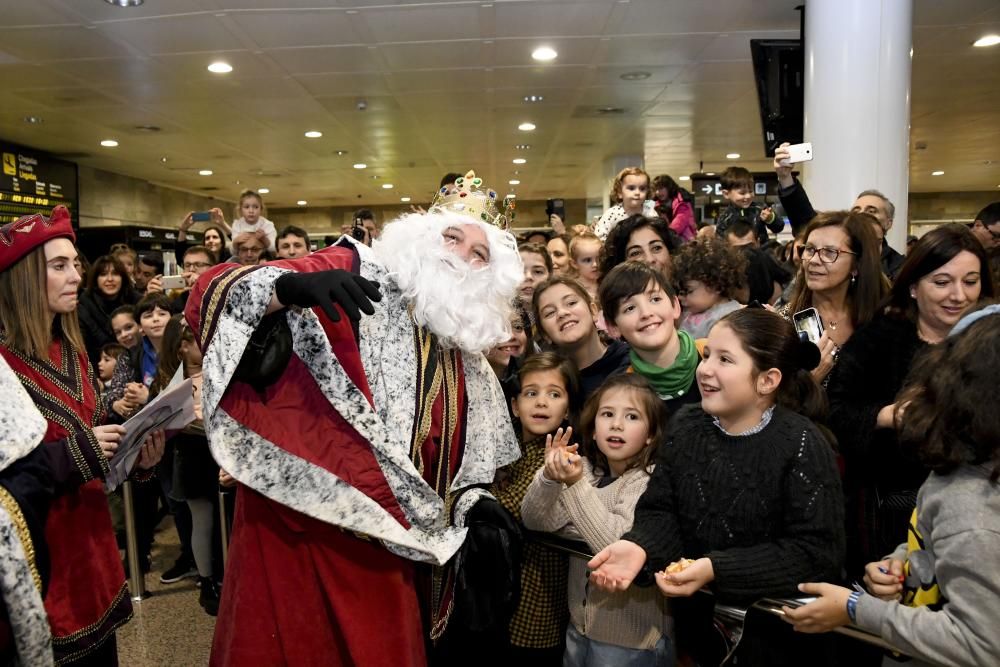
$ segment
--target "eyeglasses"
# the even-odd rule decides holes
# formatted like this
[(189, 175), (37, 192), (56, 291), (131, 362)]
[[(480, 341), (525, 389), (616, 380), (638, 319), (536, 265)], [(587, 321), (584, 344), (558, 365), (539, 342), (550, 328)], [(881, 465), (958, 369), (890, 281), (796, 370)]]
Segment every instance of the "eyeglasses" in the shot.
[(213, 266), (213, 264), (205, 262), (185, 262), (183, 265), (183, 269), (186, 271), (195, 271), (201, 269), (207, 268)]
[(818, 253), (821, 262), (829, 264), (835, 263), (841, 254), (857, 255), (857, 253), (836, 248), (826, 247), (820, 248), (810, 245), (804, 245), (798, 248), (798, 253), (800, 258), (805, 261), (809, 261)]

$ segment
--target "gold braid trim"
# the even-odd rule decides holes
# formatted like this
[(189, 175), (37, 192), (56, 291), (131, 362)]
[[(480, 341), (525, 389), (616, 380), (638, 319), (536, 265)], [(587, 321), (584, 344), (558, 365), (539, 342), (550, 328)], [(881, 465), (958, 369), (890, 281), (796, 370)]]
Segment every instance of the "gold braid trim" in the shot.
[(30, 571), (36, 587), (41, 595), (42, 583), (36, 562), (36, 553), (27, 523), (18, 503), (5, 487), (0, 486), (0, 503), (10, 516), (22, 545)]
[(220, 275), (213, 279), (212, 293), (208, 304), (201, 304), (201, 320), (200, 329), (201, 349), (204, 351), (208, 344), (208, 334), (214, 330), (212, 325), (218, 317), (218, 309), (219, 301), (224, 297), (228, 298), (230, 285), (258, 267), (254, 266), (246, 266), (233, 269)]

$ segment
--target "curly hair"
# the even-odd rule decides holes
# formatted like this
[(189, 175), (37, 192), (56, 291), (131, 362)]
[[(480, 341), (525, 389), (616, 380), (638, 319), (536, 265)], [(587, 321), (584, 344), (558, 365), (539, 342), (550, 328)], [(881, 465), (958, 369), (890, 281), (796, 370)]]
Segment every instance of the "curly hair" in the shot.
[(745, 283), (748, 263), (746, 256), (721, 239), (715, 238), (701, 238), (686, 244), (672, 258), (672, 275), (676, 289), (680, 291), (686, 290), (686, 284), (690, 281), (698, 281), (724, 298), (733, 299)]
[(649, 174), (640, 167), (626, 167), (619, 172), (612, 183), (609, 195), (611, 203), (620, 203), (623, 199), (621, 190), (626, 176), (642, 176), (646, 178), (647, 188), (651, 185), (651, 180)]
[(626, 255), (629, 240), (634, 232), (645, 227), (651, 228), (661, 239), (665, 245), (669, 254), (673, 255), (680, 245), (680, 240), (676, 235), (661, 218), (648, 218), (639, 213), (621, 221), (610, 232), (604, 243), (600, 259), (600, 272), (602, 276), (606, 275), (616, 266), (626, 261)]

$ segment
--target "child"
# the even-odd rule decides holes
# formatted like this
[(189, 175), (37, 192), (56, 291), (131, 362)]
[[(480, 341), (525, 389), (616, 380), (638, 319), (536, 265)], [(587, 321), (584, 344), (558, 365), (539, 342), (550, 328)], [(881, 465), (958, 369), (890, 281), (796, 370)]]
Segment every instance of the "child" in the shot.
[[(262, 198), (256, 191), (246, 190), (241, 193), (235, 215), (240, 216), (235, 218), (231, 227), (233, 240), (242, 233), (262, 231), (266, 237), (268, 246), (264, 249), (276, 253), (276, 245), (277, 231), (274, 224), (265, 217), (266, 211)], [(231, 251), (236, 256), (235, 245)]]
[(597, 308), (584, 286), (574, 279), (555, 275), (536, 288), (532, 304), (533, 315), (538, 327), (540, 337), (574, 362), (579, 370), (581, 379), (582, 399), (586, 399), (608, 376), (623, 372), (629, 365), (628, 346), (621, 341), (613, 341), (607, 345), (601, 340), (596, 324)]
[(915, 659), (907, 664), (987, 665), (1000, 663), (1000, 635), (996, 631), (996, 621), (1000, 616), (1000, 570), (997, 559), (1000, 543), (1000, 423), (995, 408), (982, 399), (995, 394), (1000, 365), (1000, 306), (992, 305), (959, 320), (949, 338), (932, 349), (912, 371), (913, 389), (903, 394), (908, 401), (899, 442), (917, 451), (923, 463), (933, 471), (920, 489), (907, 536), (894, 553), (865, 567), (868, 595), (830, 584), (803, 583), (801, 592), (820, 599), (797, 609), (786, 609), (787, 618), (801, 632), (824, 632), (851, 622), (893, 644)]
[[(522, 499), (536, 472), (545, 463), (546, 445), (554, 433), (575, 416), (579, 394), (579, 379), (572, 362), (552, 352), (543, 352), (528, 359), (520, 371), (521, 390), (511, 402), (513, 413), (520, 427), (522, 458), (498, 472), (498, 481), (491, 490), (499, 502), (519, 520)], [(567, 563), (565, 555), (527, 540), (524, 545), (521, 570), (521, 599), (510, 624), (513, 657), (520, 657), (530, 664), (561, 664), (562, 640), (567, 615), (566, 590)]]
[(574, 276), (585, 288), (591, 296), (591, 299), (596, 301), (597, 290), (600, 277), (599, 266), (599, 260), (603, 245), (602, 240), (592, 233), (584, 233), (572, 238), (569, 245), (570, 263)]
[(747, 259), (721, 239), (701, 239), (683, 246), (673, 261), (673, 277), (683, 311), (679, 327), (696, 339), (705, 338), (714, 324), (725, 315), (742, 307), (736, 299), (746, 279)]
[(678, 299), (670, 283), (661, 273), (642, 263), (627, 262), (614, 268), (603, 280), (600, 291), (601, 305), (611, 333), (622, 338), (630, 347), (630, 372), (637, 373), (647, 379), (671, 415), (680, 405), (700, 401), (695, 373), (700, 357), (693, 338), (685, 331), (678, 331), (674, 324), (681, 311)]
[(102, 384), (103, 389), (107, 389), (112, 378), (118, 362), (119, 357), (126, 352), (124, 347), (117, 343), (108, 343), (101, 347), (99, 352), (98, 373), (99, 379)]
[[(637, 506), (632, 531), (590, 560), (592, 584), (611, 590), (625, 590), (639, 575), (644, 582), (653, 579), (666, 596), (682, 598), (710, 585), (716, 601), (746, 604), (762, 597), (795, 597), (798, 583), (839, 576), (845, 544), (843, 499), (834, 453), (826, 436), (811, 420), (824, 412), (825, 398), (808, 371), (819, 362), (818, 348), (796, 337), (793, 326), (774, 312), (748, 307), (727, 315), (712, 328), (697, 375), (702, 398), (701, 406), (686, 406), (675, 414), (657, 457), (655, 472)], [(751, 609), (746, 631), (736, 651), (740, 664), (781, 665), (815, 664), (827, 648), (798, 635), (780, 621)], [(704, 639), (711, 630), (711, 600), (700, 596), (675, 607), (678, 640), (697, 652), (709, 645)], [(671, 562), (684, 569), (671, 575), (661, 572)], [(698, 663), (709, 664), (711, 659), (701, 655)], [(696, 560), (684, 564), (682, 555)]]
[[(582, 419), (584, 448), (582, 457), (576, 453), (577, 445), (569, 445), (571, 432), (559, 432), (547, 438), (544, 467), (537, 471), (521, 505), (522, 520), (529, 529), (554, 532), (585, 541), (594, 553), (619, 539), (631, 526), (635, 504), (646, 488), (652, 469), (651, 463), (664, 428), (663, 406), (645, 380), (634, 374), (611, 377), (588, 399)], [(626, 594), (606, 592), (587, 584), (587, 564), (582, 558), (572, 558), (569, 565), (568, 594), (571, 623), (566, 632), (566, 652), (563, 664), (569, 667), (593, 667), (625, 664), (672, 665), (672, 620), (667, 611), (666, 599), (653, 588), (634, 588)]]
[(117, 342), (127, 350), (134, 348), (141, 340), (141, 331), (138, 325), (135, 313), (135, 307), (131, 305), (126, 305), (116, 308), (111, 314), (111, 326)]
[[(627, 167), (619, 172), (613, 182), (610, 194), (610, 201), (615, 204), (604, 212), (594, 228), (594, 233), (603, 242), (614, 227), (622, 220), (632, 215), (643, 214), (650, 188), (650, 177), (641, 167)], [(655, 217), (655, 212), (650, 209), (648, 217)]]
[(520, 256), (524, 269), (524, 278), (518, 290), (518, 298), (525, 307), (530, 307), (535, 287), (546, 279), (552, 274), (553, 268), (552, 260), (545, 246), (538, 243), (523, 243), (518, 248)]
[(518, 374), (524, 360), (530, 355), (535, 353), (533, 338), (531, 334), (532, 325), (529, 314), (520, 301), (516, 301), (510, 317), (511, 337), (506, 341), (490, 349), (486, 354), (487, 360), (499, 380), (508, 406), (519, 390)]
[(730, 203), (719, 214), (715, 225), (717, 237), (724, 238), (729, 225), (736, 221), (741, 220), (750, 224), (761, 248), (768, 242), (768, 228), (776, 234), (782, 231), (785, 223), (776, 217), (772, 208), (768, 206), (763, 207), (753, 202), (754, 192), (754, 182), (751, 173), (745, 168), (733, 166), (726, 169), (720, 177), (723, 196)]
[(739, 300), (748, 302), (756, 301), (761, 304), (774, 303), (780, 296), (783, 290), (783, 285), (791, 279), (791, 275), (777, 263), (773, 256), (757, 248), (757, 240), (750, 224), (742, 220), (735, 220), (728, 228), (723, 237), (729, 245), (742, 254), (747, 259), (745, 287)]
[(668, 175), (663, 174), (654, 178), (652, 188), (657, 214), (668, 223), (670, 229), (674, 232), (685, 242), (693, 240), (697, 233), (697, 228), (692, 207), (693, 197), (689, 192), (682, 188)]

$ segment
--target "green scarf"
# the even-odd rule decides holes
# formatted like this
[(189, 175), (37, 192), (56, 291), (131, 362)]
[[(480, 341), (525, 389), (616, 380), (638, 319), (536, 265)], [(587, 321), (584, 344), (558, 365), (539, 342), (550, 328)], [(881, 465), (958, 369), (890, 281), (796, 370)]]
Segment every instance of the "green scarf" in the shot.
[(678, 330), (677, 333), (681, 347), (674, 362), (669, 368), (664, 369), (644, 361), (636, 354), (634, 350), (630, 350), (630, 356), (631, 364), (635, 371), (647, 379), (662, 400), (668, 400), (682, 396), (691, 386), (699, 359), (699, 355), (693, 339), (686, 331)]

